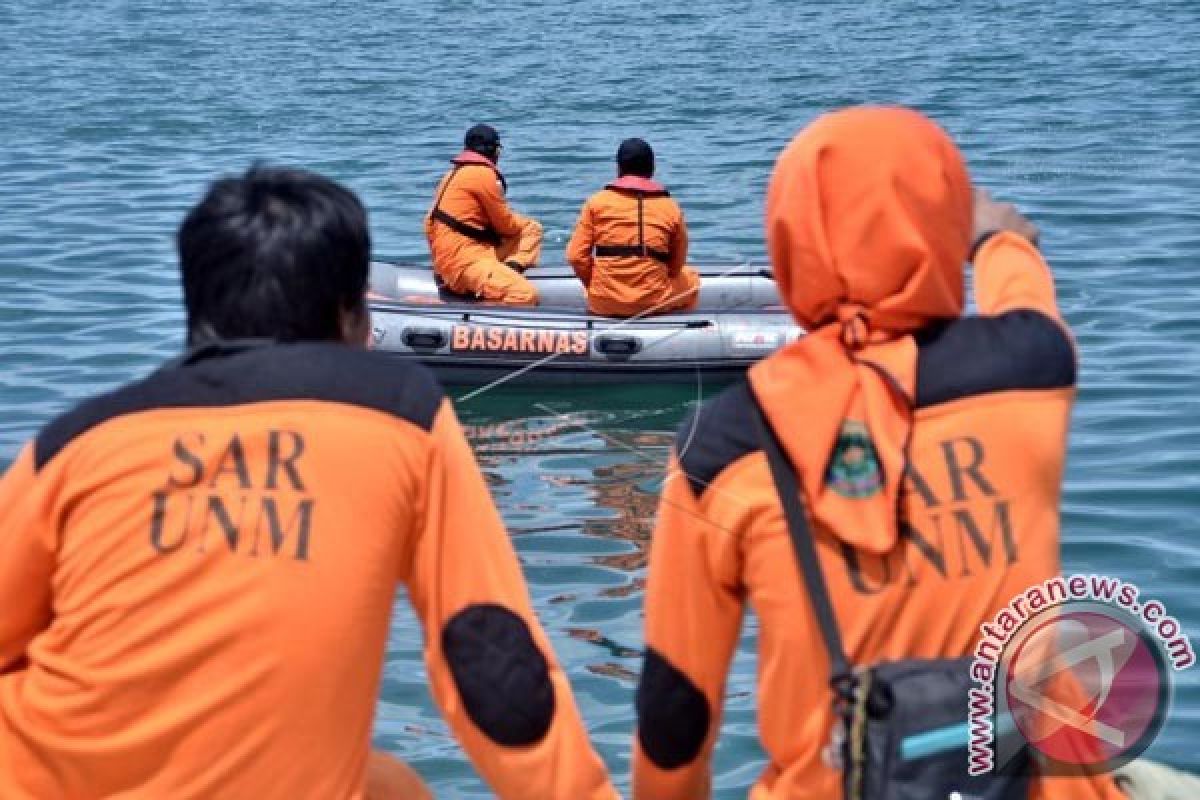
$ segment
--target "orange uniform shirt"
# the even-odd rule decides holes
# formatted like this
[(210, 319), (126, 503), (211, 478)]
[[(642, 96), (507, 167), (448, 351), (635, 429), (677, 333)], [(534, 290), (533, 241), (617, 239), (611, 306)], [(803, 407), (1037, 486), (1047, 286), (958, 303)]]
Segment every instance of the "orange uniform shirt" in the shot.
[[(1073, 345), (1058, 316), (1050, 273), (1032, 246), (1005, 233), (988, 240), (977, 257), (976, 292), (980, 315), (917, 333), (918, 381), (908, 477), (902, 495), (902, 535), (893, 551), (878, 556), (856, 550), (819, 524), (812, 531), (847, 653), (856, 665), (905, 658), (961, 657), (974, 652), (981, 624), (1028, 586), (1059, 573), (1059, 492), (1076, 371)], [(746, 604), (758, 615), (759, 726), (769, 763), (751, 792), (752, 800), (830, 800), (841, 796), (841, 776), (821, 758), (834, 726), (828, 656), (800, 573), (764, 455), (757, 440), (750, 389), (743, 383), (705, 405), (682, 427), (663, 495), (651, 552), (646, 603), (646, 658), (637, 697), (639, 723), (634, 760), (634, 797), (658, 800), (703, 798), (711, 793), (711, 753), (718, 737), (726, 676)], [(1041, 778), (1035, 781), (1034, 798), (1064, 800), (1121, 797), (1108, 776), (1092, 778)], [(795, 418), (786, 428), (774, 420), (780, 438), (805, 436), (805, 420)]]
[(426, 662), (434, 699), (480, 772), (501, 798), (609, 798), (615, 796), (586, 736), (567, 682), (533, 613), (515, 554), (450, 405), (426, 370), (397, 364), (383, 355), (333, 344), (262, 345), (230, 343), (204, 348), (136, 383), (86, 403), (49, 425), (19, 456), (0, 484), (0, 798), (361, 798), (381, 669), (397, 585), (405, 584), (424, 629)]
[(424, 225), (435, 271), (452, 287), (460, 285), (463, 271), (481, 262), (495, 262), (499, 239), (519, 236), (530, 224), (530, 220), (511, 209), (504, 195), (503, 180), (500, 171), (485, 158), (473, 153), (464, 153), (455, 159), (454, 166), (440, 181), (434, 196), (434, 207), (467, 226), (498, 238), (491, 244), (464, 234), (433, 218), (433, 208), (425, 218)]
[[(678, 278), (685, 269), (688, 247), (687, 227), (681, 207), (661, 186), (651, 181), (626, 177), (588, 198), (584, 205), (566, 251), (566, 259), (586, 287), (589, 308), (593, 313), (616, 316), (630, 316), (652, 309), (662, 313), (694, 302), (694, 296), (681, 298)], [(603, 256), (604, 247), (615, 247), (628, 253), (621, 255)], [(634, 253), (644, 245), (647, 254)], [(698, 278), (690, 288), (694, 290), (698, 284)]]

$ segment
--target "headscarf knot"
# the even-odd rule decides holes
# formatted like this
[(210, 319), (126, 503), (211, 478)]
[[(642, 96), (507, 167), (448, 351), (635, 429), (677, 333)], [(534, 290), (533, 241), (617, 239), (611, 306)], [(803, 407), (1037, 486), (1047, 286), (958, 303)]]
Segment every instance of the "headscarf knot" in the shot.
[(842, 344), (849, 350), (858, 350), (867, 344), (870, 336), (870, 322), (867, 308), (861, 304), (853, 303), (844, 303), (838, 307), (837, 312), (838, 321), (841, 329), (840, 336)]

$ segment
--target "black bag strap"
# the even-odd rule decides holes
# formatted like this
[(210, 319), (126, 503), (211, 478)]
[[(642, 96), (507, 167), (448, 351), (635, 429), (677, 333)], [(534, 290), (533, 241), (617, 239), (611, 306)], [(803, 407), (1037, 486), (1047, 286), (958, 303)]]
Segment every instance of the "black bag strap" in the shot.
[(455, 165), (452, 169), (450, 174), (444, 182), (434, 204), (433, 211), (436, 212), (440, 211), (440, 205), (445, 194), (453, 180), (461, 168), (461, 165)]
[(445, 194), (453, 180), (461, 168), (462, 164), (456, 164), (443, 184), (430, 213), (431, 218), (442, 223), (459, 234), (480, 242), (497, 247), (502, 244), (502, 238), (497, 231), (489, 227), (477, 227), (464, 222), (442, 210), (440, 205)]
[(854, 681), (853, 669), (845, 653), (834, 613), (806, 517), (795, 469), (782, 450), (778, 439), (760, 406), (755, 402), (756, 419), (761, 440), (784, 513), (793, 547), (804, 577), (806, 588), (822, 633), (831, 662), (831, 684), (842, 699), (848, 697)]

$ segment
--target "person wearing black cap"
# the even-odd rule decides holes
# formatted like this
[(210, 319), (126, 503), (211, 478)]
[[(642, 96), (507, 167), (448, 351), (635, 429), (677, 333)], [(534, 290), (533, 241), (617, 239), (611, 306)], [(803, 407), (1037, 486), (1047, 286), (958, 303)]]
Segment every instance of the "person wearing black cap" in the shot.
[(686, 223), (681, 209), (663, 185), (652, 180), (655, 165), (653, 149), (643, 139), (634, 138), (623, 141), (616, 154), (618, 178), (585, 202), (565, 256), (585, 286), (591, 313), (624, 317), (684, 310), (694, 307), (698, 299), (699, 275), (685, 264), (688, 246)]
[(487, 301), (515, 305), (536, 305), (539, 297), (533, 284), (523, 276), (523, 272), (537, 263), (542, 242), (542, 227), (537, 221), (512, 211), (505, 198), (506, 182), (497, 165), (502, 147), (497, 130), (480, 123), (467, 131), (462, 152), (451, 161), (452, 168), (441, 181), (435, 193), (433, 204), (424, 221), (425, 232), (430, 247), (434, 270), (449, 290)]

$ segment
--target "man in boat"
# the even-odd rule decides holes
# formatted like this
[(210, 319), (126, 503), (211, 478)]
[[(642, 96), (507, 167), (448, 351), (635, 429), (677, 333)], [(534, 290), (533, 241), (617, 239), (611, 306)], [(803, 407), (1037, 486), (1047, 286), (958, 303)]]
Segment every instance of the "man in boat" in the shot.
[(586, 200), (566, 252), (567, 260), (586, 287), (589, 311), (596, 314), (624, 317), (684, 310), (694, 307), (698, 299), (699, 274), (685, 265), (688, 247), (687, 227), (681, 208), (663, 185), (653, 180), (655, 165), (653, 149), (641, 138), (623, 140), (616, 153), (617, 179)]
[(537, 305), (537, 288), (522, 274), (538, 262), (542, 240), (542, 227), (538, 222), (511, 209), (505, 197), (506, 181), (498, 166), (502, 146), (497, 130), (481, 123), (469, 129), (465, 135), (464, 150), (451, 161), (452, 167), (437, 186), (432, 207), (423, 221), (435, 272), (448, 289), (486, 301), (514, 305)]
[[(794, 469), (817, 560), (848, 661), (858, 667), (896, 660), (958, 658), (974, 654), (983, 624), (1020, 593), (1059, 572), (1059, 497), (1077, 363), (1071, 336), (1057, 308), (1052, 275), (1036, 245), (1036, 229), (1012, 207), (975, 194), (960, 152), (939, 126), (915, 112), (896, 108), (856, 108), (823, 116), (798, 135), (777, 160), (766, 200), (766, 238), (780, 294), (808, 334), (752, 367), (747, 380), (706, 403), (680, 428), (652, 540), (646, 595), (645, 658), (638, 688), (633, 797), (660, 800), (707, 797), (726, 678), (747, 601), (759, 616), (758, 720), (768, 762), (751, 796), (811, 800), (843, 797), (830, 654), (783, 515), (759, 429), (758, 408), (780, 442), (781, 461)], [(1079, 800), (1120, 797), (1109, 776), (1035, 776), (1032, 798)], [(963, 317), (965, 262), (974, 263), (977, 316)]]
[(0, 485), (0, 798), (217, 797), (428, 798), (412, 771), (369, 747), (396, 585), (403, 582), (424, 630), (426, 663), (434, 699), (482, 776), (502, 798), (615, 798), (603, 766), (586, 737), (569, 685), (536, 618), (514, 551), (447, 397), (424, 367), (395, 363), (365, 348), (370, 326), (365, 302), (370, 246), (365, 211), (355, 195), (325, 178), (299, 170), (260, 168), (216, 182), (186, 217), (178, 233), (189, 351), (144, 379), (88, 401), (50, 423), (22, 450)]

